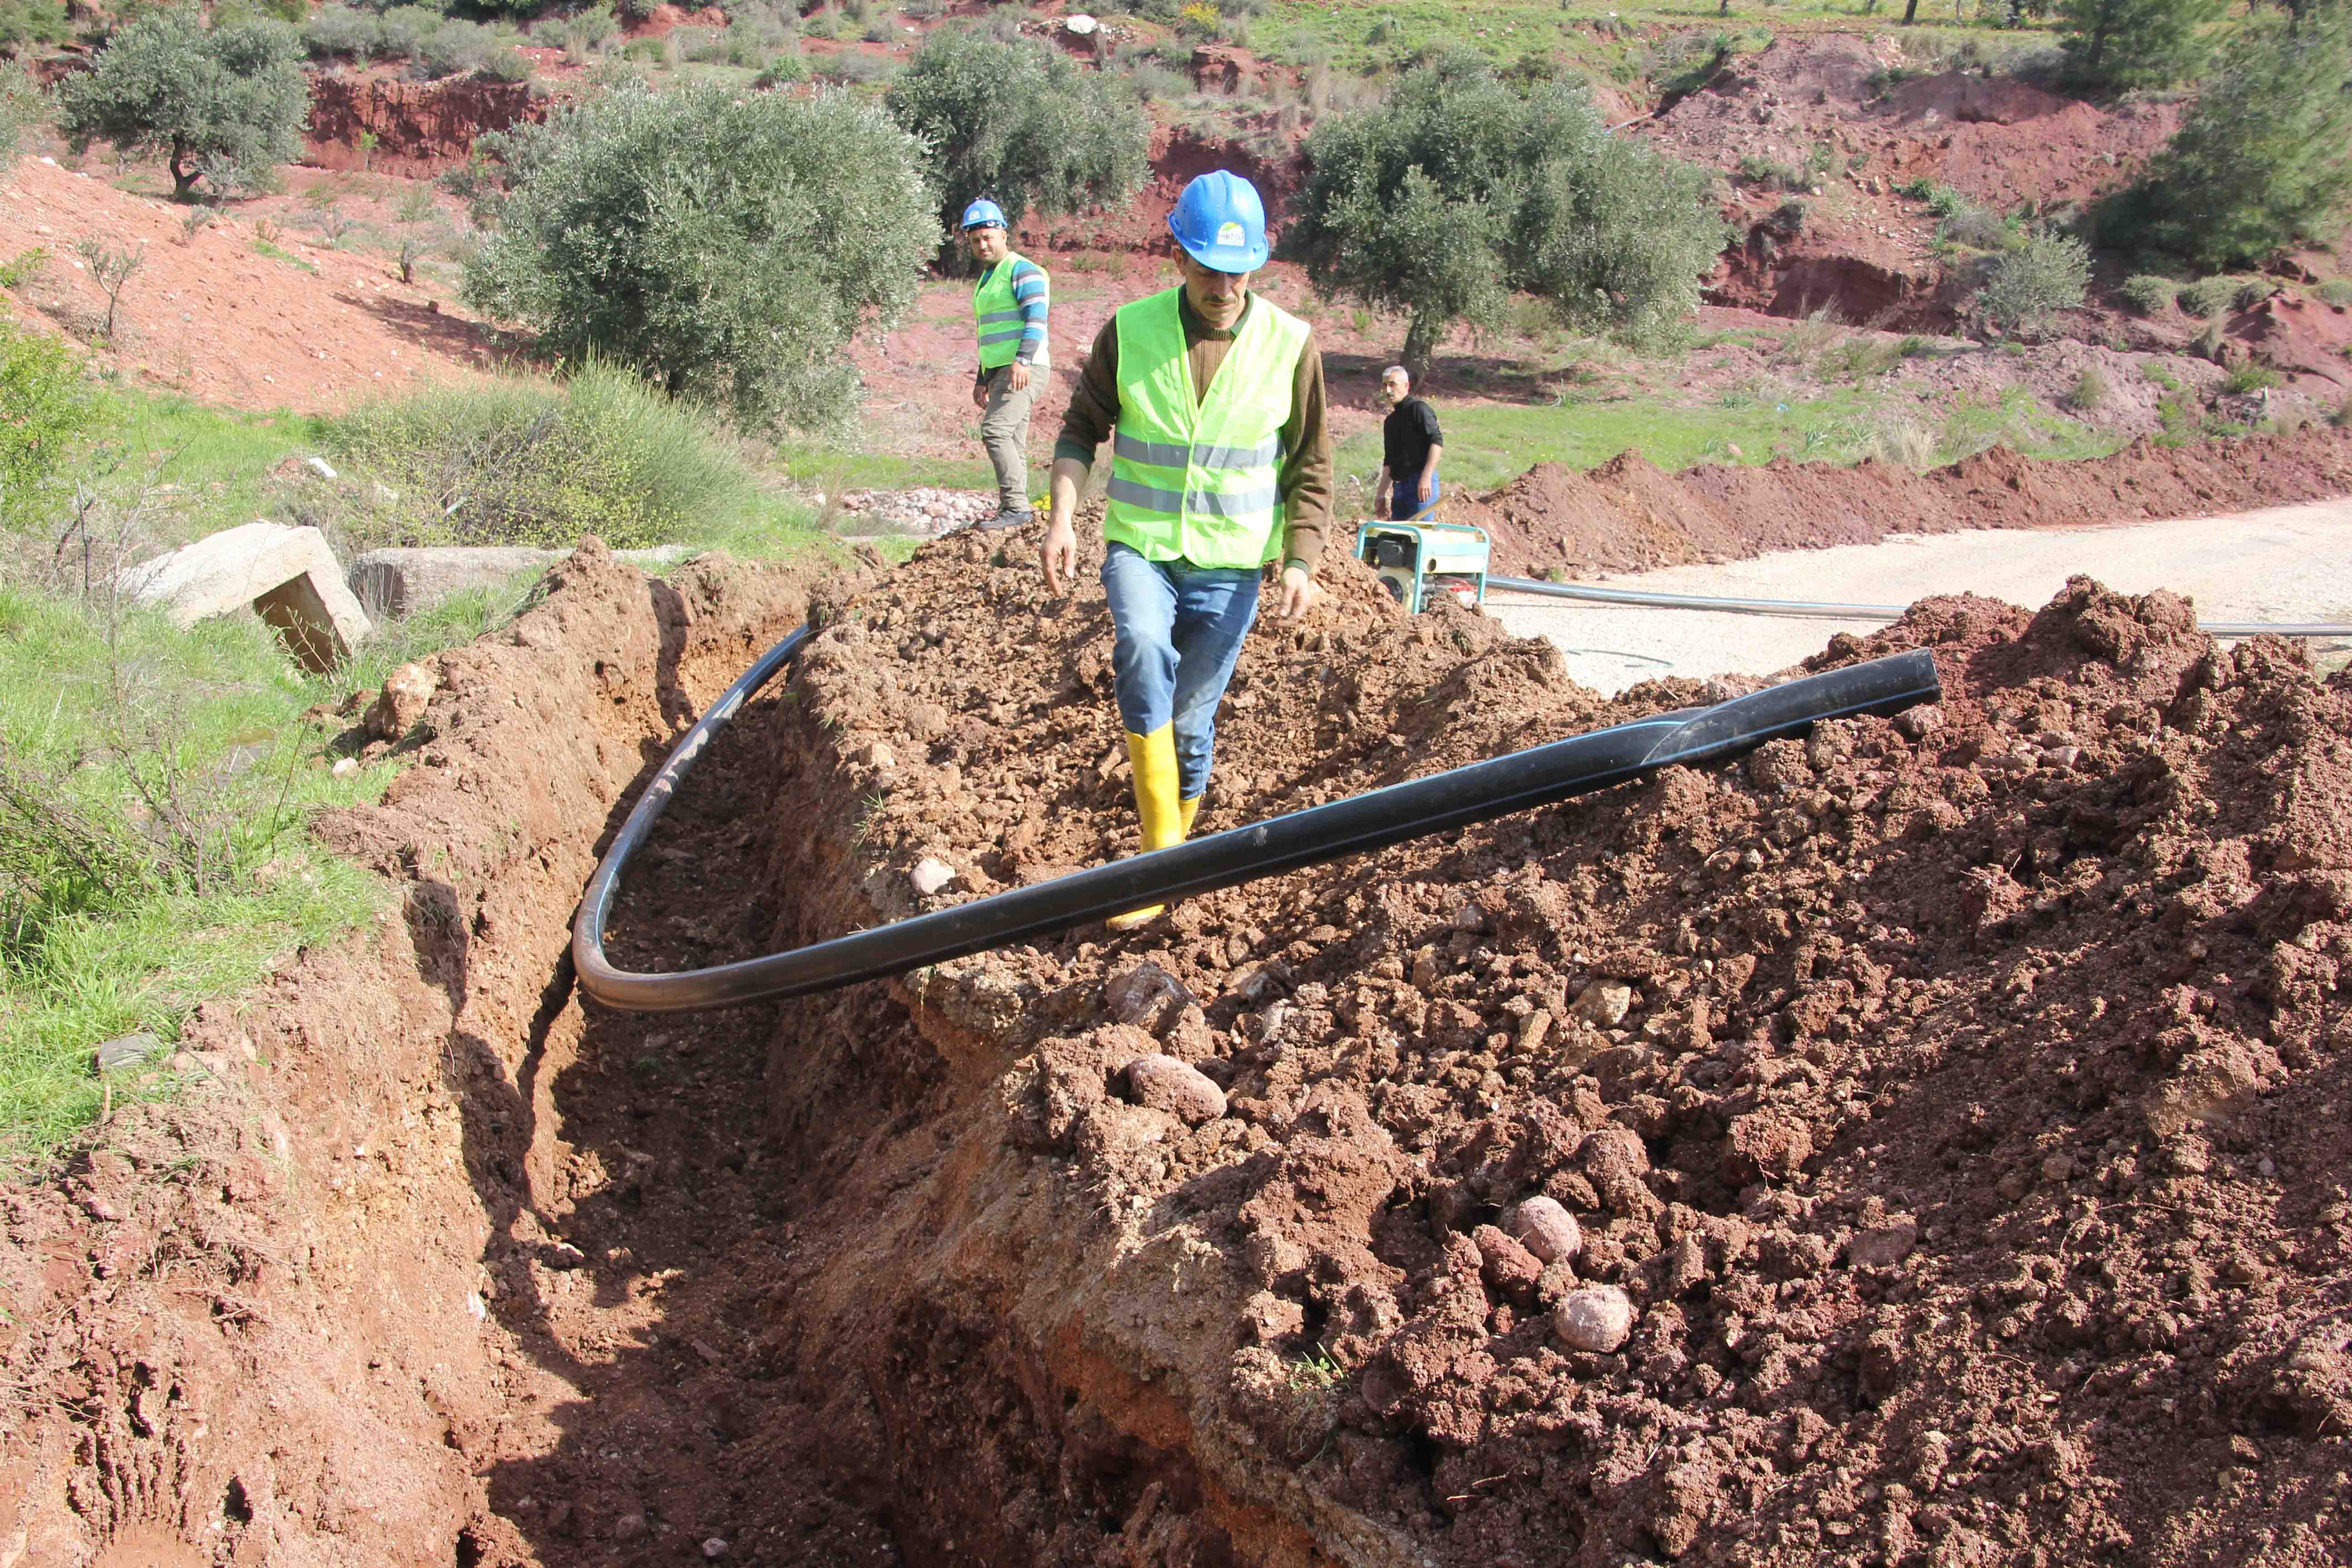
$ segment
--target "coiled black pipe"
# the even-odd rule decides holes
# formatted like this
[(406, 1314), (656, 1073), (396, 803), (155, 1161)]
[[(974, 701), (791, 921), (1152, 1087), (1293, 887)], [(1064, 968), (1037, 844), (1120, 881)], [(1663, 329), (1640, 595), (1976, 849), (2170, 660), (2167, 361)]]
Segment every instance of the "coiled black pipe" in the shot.
[(812, 634), (804, 626), (769, 651), (709, 710), (675, 748), (626, 819), (584, 891), (575, 921), (572, 950), (581, 987), (598, 1002), (626, 1011), (673, 1012), (803, 994), (912, 970), (973, 952), (1034, 940), (1135, 908), (1230, 887), (1598, 790), (1675, 764), (1694, 765), (1724, 760), (1827, 719), (1864, 713), (1891, 713), (1941, 695), (1934, 661), (1925, 650), (1892, 656), (1785, 683), (1725, 702), (1601, 730), (1202, 837), (1192, 842), (788, 952), (676, 974), (637, 973), (616, 968), (603, 951), (606, 923), (622, 873), (716, 731), (797, 653)]

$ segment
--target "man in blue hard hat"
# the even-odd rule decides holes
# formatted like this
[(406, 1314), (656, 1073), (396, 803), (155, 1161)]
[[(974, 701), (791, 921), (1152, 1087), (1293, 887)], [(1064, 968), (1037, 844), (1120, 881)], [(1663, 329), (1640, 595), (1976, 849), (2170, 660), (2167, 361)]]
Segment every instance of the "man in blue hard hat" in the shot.
[[(1217, 710), (1256, 611), (1264, 568), (1278, 566), (1277, 614), (1302, 616), (1320, 595), (1314, 580), (1335, 488), (1322, 361), (1310, 326), (1250, 290), (1251, 277), (1268, 258), (1263, 199), (1248, 180), (1217, 170), (1192, 181), (1167, 221), (1176, 242), (1181, 286), (1119, 308), (1097, 337), (1056, 439), (1041, 560), (1049, 593), (1059, 594), (1077, 564), (1073, 513), (1101, 443), (1112, 443), (1102, 578), (1115, 627), (1114, 674), (1145, 852), (1180, 844), (1193, 826), (1210, 777)], [(1163, 911), (1158, 905), (1113, 919), (1118, 930), (1144, 923)]]
[(1047, 372), (1048, 276), (1041, 268), (1011, 250), (1005, 216), (996, 202), (982, 198), (968, 205), (961, 220), (967, 247), (981, 272), (972, 297), (978, 354), (971, 400), (982, 412), (981, 434), (999, 483), (1000, 509), (992, 526), (1013, 526), (1028, 522), (1034, 516), (1027, 490), (1027, 441), (1035, 380)]

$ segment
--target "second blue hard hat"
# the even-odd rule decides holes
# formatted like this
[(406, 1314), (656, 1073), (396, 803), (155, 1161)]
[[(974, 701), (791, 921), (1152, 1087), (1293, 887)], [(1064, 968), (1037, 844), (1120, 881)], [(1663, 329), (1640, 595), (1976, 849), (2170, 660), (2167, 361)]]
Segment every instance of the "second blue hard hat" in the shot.
[(993, 201), (983, 198), (973, 201), (964, 209), (961, 226), (967, 231), (982, 226), (1010, 227), (1002, 208)]
[(1219, 169), (1195, 178), (1184, 189), (1168, 220), (1171, 232), (1182, 248), (1202, 266), (1223, 272), (1249, 272), (1263, 267), (1268, 258), (1265, 210), (1261, 196), (1250, 180)]

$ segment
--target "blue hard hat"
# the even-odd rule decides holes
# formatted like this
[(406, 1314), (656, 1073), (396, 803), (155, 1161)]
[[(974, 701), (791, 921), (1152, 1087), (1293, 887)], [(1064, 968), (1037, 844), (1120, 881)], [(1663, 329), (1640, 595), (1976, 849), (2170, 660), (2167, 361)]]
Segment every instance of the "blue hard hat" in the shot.
[(994, 202), (984, 198), (973, 201), (963, 211), (961, 226), (966, 230), (987, 226), (1010, 227), (1001, 207)]
[(1250, 181), (1222, 169), (1195, 177), (1184, 189), (1168, 221), (1171, 231), (1181, 247), (1203, 267), (1229, 273), (1251, 272), (1264, 266), (1268, 258), (1264, 203)]

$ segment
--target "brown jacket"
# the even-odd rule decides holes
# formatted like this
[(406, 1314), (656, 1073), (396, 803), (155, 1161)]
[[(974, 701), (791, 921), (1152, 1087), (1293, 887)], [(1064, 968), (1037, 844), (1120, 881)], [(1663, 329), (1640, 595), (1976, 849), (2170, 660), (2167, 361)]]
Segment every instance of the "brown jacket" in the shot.
[[(1321, 353), (1310, 328), (1297, 365), (1292, 414), (1283, 429), (1286, 456), (1276, 485), (1286, 503), (1288, 531), (1283, 559), (1302, 561), (1312, 572), (1321, 553), (1332, 509), (1335, 461), (1327, 420), (1325, 383)], [(1074, 391), (1054, 450), (1056, 459), (1066, 457), (1091, 467), (1100, 447), (1111, 437), (1119, 411), (1116, 319), (1100, 329)], [(1203, 396), (1232, 343), (1234, 331), (1212, 329), (1180, 296), (1180, 315), (1188, 345), (1188, 363), (1197, 399)]]

